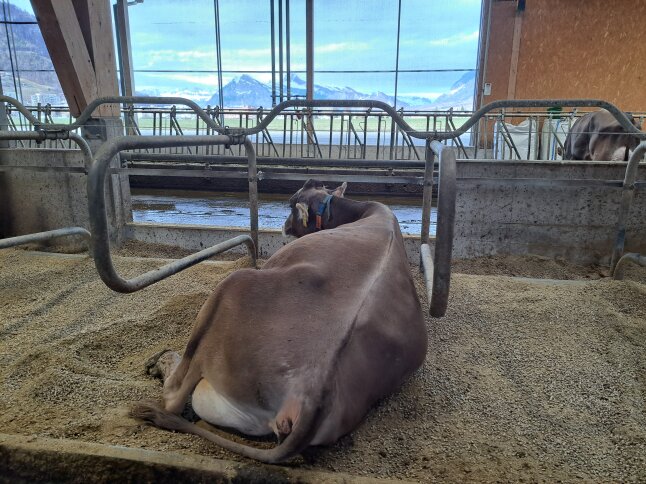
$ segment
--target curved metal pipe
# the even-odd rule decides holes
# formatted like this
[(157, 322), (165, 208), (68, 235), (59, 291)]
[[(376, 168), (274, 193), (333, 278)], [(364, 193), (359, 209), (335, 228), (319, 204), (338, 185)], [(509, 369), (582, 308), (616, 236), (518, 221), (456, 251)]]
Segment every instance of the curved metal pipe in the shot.
[(624, 250), (626, 233), (626, 227), (635, 190), (635, 182), (637, 175), (639, 164), (646, 152), (646, 141), (639, 144), (632, 154), (627, 165), (623, 185), (621, 202), (618, 216), (617, 229), (617, 233), (611, 259), (611, 273), (613, 273)]
[[(105, 200), (105, 179), (109, 169), (109, 165), (114, 156), (123, 150), (138, 148), (159, 148), (177, 146), (201, 146), (222, 144), (226, 145), (240, 143), (245, 141), (228, 136), (167, 136), (163, 137), (147, 136), (125, 136), (108, 140), (98, 151), (89, 173), (87, 191), (90, 223), (92, 230), (92, 243), (95, 265), (100, 276), (107, 286), (118, 292), (130, 293), (144, 288), (212, 256), (242, 244), (246, 245), (256, 266), (256, 249), (253, 239), (247, 235), (238, 236), (128, 280), (121, 277), (113, 265), (110, 251), (109, 230)], [(255, 155), (250, 148), (247, 152), (250, 159), (250, 166), (255, 166)]]
[(79, 128), (87, 122), (91, 117), (96, 108), (104, 104), (161, 104), (182, 105), (186, 106), (192, 110), (211, 128), (215, 131), (223, 134), (227, 129), (220, 126), (211, 119), (201, 107), (191, 100), (180, 97), (133, 96), (111, 96), (98, 98), (89, 103), (73, 124), (48, 124), (38, 120), (24, 105), (14, 98), (7, 96), (0, 96), (0, 102), (4, 102), (12, 105), (26, 117), (38, 130), (57, 131), (71, 131)]
[(456, 178), (457, 168), (455, 151), (437, 141), (432, 141), (431, 146), (432, 150), (439, 156), (437, 224), (434, 257), (434, 265), (432, 291), (430, 306), (430, 314), (434, 317), (441, 317), (445, 315), (448, 303), (449, 290), (450, 286), (452, 253), (455, 218), (456, 186)]
[(480, 118), (490, 111), (503, 108), (544, 107), (597, 107), (606, 109), (611, 112), (627, 133), (646, 140), (646, 133), (639, 130), (632, 124), (626, 115), (613, 104), (605, 101), (592, 99), (522, 100), (501, 100), (490, 103), (480, 108), (459, 128), (450, 132), (416, 131), (401, 117), (393, 107), (381, 101), (363, 100), (290, 100), (278, 104), (253, 128), (224, 128), (216, 124), (201, 107), (191, 100), (179, 97), (123, 96), (114, 96), (97, 98), (88, 105), (74, 123), (68, 125), (46, 124), (40, 122), (16, 99), (0, 95), (0, 102), (5, 102), (13, 105), (39, 129), (66, 131), (77, 129), (90, 118), (94, 110), (102, 104), (111, 103), (132, 104), (136, 103), (157, 104), (180, 104), (189, 107), (210, 127), (216, 132), (237, 135), (249, 135), (256, 134), (267, 128), (273, 119), (282, 111), (291, 107), (341, 107), (371, 109), (380, 109), (390, 115), (395, 123), (410, 136), (421, 139), (428, 138), (442, 140), (457, 138), (478, 122)]
[(62, 237), (73, 236), (80, 236), (84, 239), (89, 241), (91, 237), (90, 232), (81, 227), (68, 227), (70, 228), (65, 228), (35, 233), (3, 239), (0, 239), (0, 249), (2, 249), (30, 243), (42, 242)]
[(624, 276), (624, 271), (625, 267), (628, 263), (632, 263), (640, 265), (646, 267), (646, 256), (636, 253), (628, 253), (623, 255), (616, 265), (612, 272), (612, 276), (614, 280), (622, 280)]

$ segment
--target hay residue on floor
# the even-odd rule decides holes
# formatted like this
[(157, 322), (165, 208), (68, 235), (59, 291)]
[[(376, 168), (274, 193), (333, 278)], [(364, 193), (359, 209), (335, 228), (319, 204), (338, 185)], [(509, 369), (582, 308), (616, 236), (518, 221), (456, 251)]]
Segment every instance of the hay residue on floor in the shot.
[[(425, 481), (646, 481), (646, 269), (631, 267), (622, 283), (606, 278), (602, 268), (582, 268), (539, 258), (491, 258), (455, 263), (447, 317), (428, 320), (429, 351), (425, 364), (398, 393), (377, 405), (358, 429), (331, 447), (311, 449), (295, 463), (306, 468), (343, 471), (351, 474)], [(0, 428), (5, 433), (63, 438), (232, 459), (241, 459), (196, 436), (172, 433), (135, 424), (123, 415), (129, 402), (161, 396), (161, 383), (145, 375), (143, 363), (150, 355), (164, 348), (183, 349), (198, 310), (218, 282), (243, 263), (201, 264), (132, 295), (113, 293), (100, 280), (88, 256), (5, 250), (0, 252)], [(128, 278), (160, 265), (158, 260), (116, 257), (117, 268)], [(421, 299), (426, 303), (420, 275), (415, 274)], [(548, 278), (539, 280), (512, 278), (508, 275)]]

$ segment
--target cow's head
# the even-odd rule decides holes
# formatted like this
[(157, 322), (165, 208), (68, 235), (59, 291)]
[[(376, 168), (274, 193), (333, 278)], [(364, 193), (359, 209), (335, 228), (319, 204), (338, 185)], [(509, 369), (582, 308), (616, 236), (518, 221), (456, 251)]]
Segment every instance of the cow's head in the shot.
[[(330, 204), (329, 196), (336, 197), (343, 197), (347, 184), (346, 182), (337, 188), (332, 190), (325, 187), (322, 182), (310, 179), (289, 199), (291, 212), (286, 221), (283, 228), (283, 234), (300, 237), (319, 230), (335, 226), (331, 221), (334, 217)], [(317, 213), (323, 211), (320, 217), (320, 227), (317, 227)]]

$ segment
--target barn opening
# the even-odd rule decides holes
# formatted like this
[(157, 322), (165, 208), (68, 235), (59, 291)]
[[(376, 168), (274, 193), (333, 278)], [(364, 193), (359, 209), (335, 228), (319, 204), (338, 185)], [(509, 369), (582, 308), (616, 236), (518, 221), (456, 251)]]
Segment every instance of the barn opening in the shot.
[[(393, 0), (368, 9), (365, 2), (324, 3), (309, 0), (160, 2), (156, 1), (31, 2), (3, 0), (0, 30), (0, 139), (0, 239), (73, 228), (73, 238), (49, 239), (56, 255), (2, 248), (0, 274), (7, 374), (5, 426), (18, 436), (28, 427), (39, 438), (70, 439), (142, 447), (141, 437), (120, 428), (118, 415), (97, 418), (92, 401), (103, 411), (128, 395), (152, 395), (156, 388), (136, 366), (154, 346), (180, 344), (210, 285), (243, 263), (206, 263), (125, 299), (105, 288), (79, 238), (95, 235), (92, 204), (104, 194), (105, 216), (98, 259), (115, 265), (124, 290), (135, 287), (126, 283), (165, 264), (254, 233), (254, 203), (259, 207), (254, 247), (262, 260), (286, 244), (278, 229), (285, 215), (278, 207), (308, 178), (319, 178), (331, 185), (349, 181), (348, 195), (394, 203), (425, 311), (433, 311), (428, 281), (435, 271), (418, 272), (419, 261), (444, 250), (454, 274), (445, 319), (428, 318), (429, 337), (437, 343), (437, 354), (401, 395), (376, 410), (364, 430), (301, 466), (308, 470), (408, 479), (539, 479), (640, 480), (645, 424), (639, 413), (643, 364), (643, 254), (646, 250), (643, 160), (637, 159), (629, 178), (625, 160), (576, 161), (562, 159), (567, 135), (578, 118), (601, 107), (618, 107), (644, 125), (646, 101), (637, 83), (642, 77), (644, 5), (637, 0), (579, 2), (561, 0), (436, 2)], [(442, 152), (454, 160), (454, 204), (450, 236), (441, 237), (440, 223)], [(142, 440), (154, 450), (232, 458), (190, 440), (168, 441), (149, 433)], [(147, 140), (148, 147), (121, 146), (106, 162), (103, 189), (87, 191), (98, 156), (126, 136)], [(424, 429), (416, 435), (413, 423), (378, 444), (394, 414), (413, 415)], [(144, 103), (118, 98), (99, 106), (73, 130), (65, 131), (97, 98), (116, 96), (148, 96)], [(30, 451), (29, 442), (15, 439), (6, 445), (17, 455), (51, 455), (52, 442)], [(21, 394), (33, 415), (55, 409), (55, 423), (31, 422), (19, 412)], [(611, 280), (612, 269), (624, 253), (633, 253), (623, 282)], [(117, 345), (132, 324), (147, 337)], [(471, 123), (474, 113), (493, 102), (503, 102)], [(236, 259), (252, 252), (244, 242), (232, 250)], [(209, 146), (203, 138), (218, 134), (230, 138)], [(69, 445), (71, 454), (90, 455), (95, 451)], [(185, 139), (174, 146), (161, 146), (168, 136)], [(54, 387), (38, 390), (44, 381), (57, 381)], [(18, 475), (27, 468), (19, 463), (10, 470)], [(39, 295), (39, 280), (52, 289)], [(256, 155), (256, 174), (250, 169), (252, 152)], [(66, 417), (80, 407), (78, 419)]]

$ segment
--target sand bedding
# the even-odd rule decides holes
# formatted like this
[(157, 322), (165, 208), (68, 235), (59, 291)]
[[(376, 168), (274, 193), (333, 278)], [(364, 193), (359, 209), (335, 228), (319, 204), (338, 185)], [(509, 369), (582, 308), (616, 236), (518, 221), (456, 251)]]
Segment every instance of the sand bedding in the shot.
[[(306, 468), (343, 471), (351, 474), (425, 481), (579, 481), (646, 481), (646, 269), (628, 268), (625, 282), (608, 280), (603, 268), (575, 266), (539, 258), (492, 258), (456, 262), (448, 313), (444, 319), (428, 318), (429, 354), (423, 367), (393, 396), (378, 404), (359, 428), (332, 447), (311, 449), (295, 464)], [(198, 310), (215, 285), (228, 273), (249, 261), (204, 263), (132, 295), (115, 294), (100, 281), (90, 259), (81, 255), (58, 255), (9, 249), (0, 252), (0, 429), (5, 433), (70, 439), (241, 460), (196, 436), (171, 433), (134, 423), (123, 415), (128, 402), (161, 396), (161, 383), (145, 374), (142, 363), (152, 354), (164, 348), (183, 349)], [(160, 265), (155, 259), (116, 257), (117, 267), (128, 277)], [(518, 279), (509, 275), (562, 279)], [(417, 287), (425, 305), (424, 289)]]

